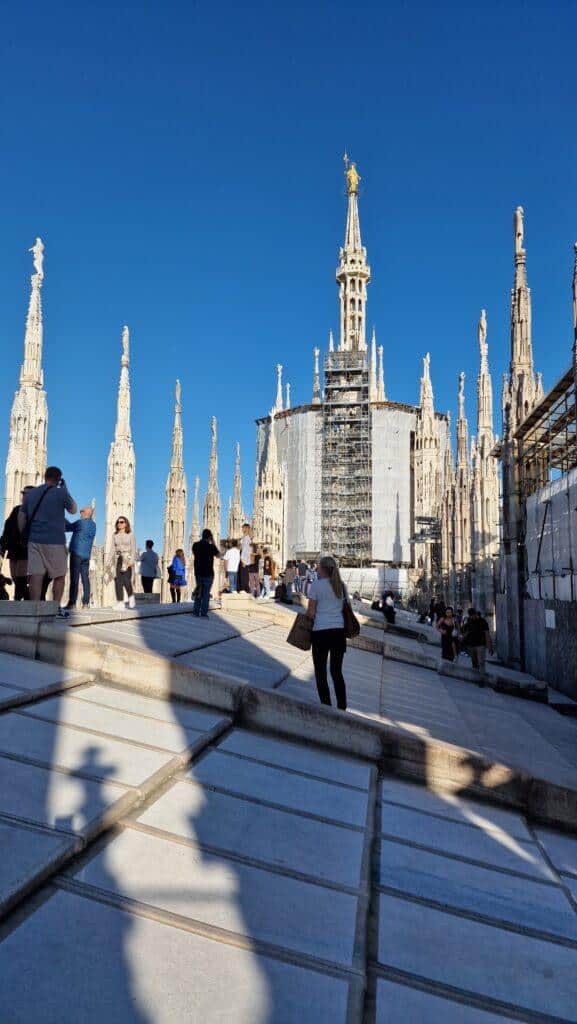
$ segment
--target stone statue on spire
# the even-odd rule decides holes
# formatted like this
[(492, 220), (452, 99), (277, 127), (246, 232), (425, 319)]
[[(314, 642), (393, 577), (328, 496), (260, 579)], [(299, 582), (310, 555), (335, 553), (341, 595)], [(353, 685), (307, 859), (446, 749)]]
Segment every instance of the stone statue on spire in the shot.
[(488, 348), (486, 339), (487, 337), (487, 328), (486, 311), (482, 308), (478, 328), (478, 339), (480, 352), (482, 357), (487, 355)]
[(464, 393), (465, 383), (465, 373), (461, 371), (458, 378), (459, 382), (458, 394), (459, 420), (465, 419), (465, 397)]
[(524, 223), (523, 219), (524, 215), (524, 210), (522, 206), (518, 206), (515, 211), (514, 216), (515, 254), (523, 254), (525, 251), (523, 247), (524, 235)]
[(347, 167), (345, 172), (345, 176), (347, 180), (347, 190), (349, 195), (358, 194), (358, 185), (361, 179), (361, 178), (357, 171), (355, 162), (347, 163)]
[(121, 360), (121, 366), (125, 367), (129, 367), (129, 330), (127, 326), (124, 326), (122, 333), (122, 348), (123, 352)]
[(35, 272), (39, 279), (43, 280), (43, 262), (44, 246), (41, 239), (37, 237), (33, 246), (28, 251), (33, 253), (33, 263)]

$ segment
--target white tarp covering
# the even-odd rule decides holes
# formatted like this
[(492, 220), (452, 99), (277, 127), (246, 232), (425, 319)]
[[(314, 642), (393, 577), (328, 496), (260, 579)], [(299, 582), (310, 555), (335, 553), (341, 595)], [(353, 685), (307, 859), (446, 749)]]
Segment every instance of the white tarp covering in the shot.
[(548, 484), (529, 498), (526, 504), (526, 540), (528, 575), (528, 590), (532, 598), (555, 598), (559, 600), (572, 600), (577, 594), (577, 469), (573, 469), (569, 474)]

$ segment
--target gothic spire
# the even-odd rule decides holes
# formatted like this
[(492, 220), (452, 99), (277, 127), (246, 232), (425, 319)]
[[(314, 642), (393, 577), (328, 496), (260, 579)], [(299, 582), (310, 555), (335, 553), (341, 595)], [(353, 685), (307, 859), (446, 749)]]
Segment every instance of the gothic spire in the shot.
[[(167, 480), (164, 521), (164, 562), (166, 567), (170, 564), (176, 551), (185, 547), (185, 538), (186, 504), (187, 488), (183, 465), (183, 444), (181, 414), (181, 389), (180, 382), (177, 378), (175, 389), (175, 399), (170, 468)], [(167, 582), (163, 577), (162, 586), (163, 595), (166, 599)]]
[(115, 523), (119, 515), (127, 516), (132, 524), (134, 517), (135, 487), (135, 453), (131, 436), (130, 419), (129, 345), (129, 331), (126, 325), (122, 332), (122, 347), (121, 368), (117, 404), (117, 413), (114, 436), (110, 449), (107, 466), (105, 544), (108, 551), (110, 546)]
[(378, 366), (377, 389), (377, 400), (381, 402), (386, 400), (384, 381), (384, 371), (383, 350), (383, 346), (379, 345), (377, 350), (378, 354)]
[(329, 352), (334, 352), (334, 340), (333, 333), (332, 329), (330, 330), (329, 331)]
[(358, 185), (360, 177), (356, 169), (356, 165), (345, 157), (348, 204), (344, 246), (339, 250), (339, 266), (336, 272), (336, 279), (339, 286), (340, 310), (340, 337), (339, 350), (358, 351), (366, 351), (366, 287), (370, 281), (370, 268), (366, 260), (366, 250), (362, 245), (358, 207)]
[(312, 404), (318, 405), (321, 401), (320, 392), (319, 356), (320, 352), (316, 346), (313, 350), (314, 361), (313, 378), (313, 391)]
[(211, 451), (210, 455), (208, 484), (204, 504), (203, 528), (208, 529), (212, 532), (215, 544), (219, 544), (220, 534), (221, 506), (217, 475), (218, 471), (217, 438), (217, 419), (213, 415), (211, 425)]
[(423, 359), (423, 371), (420, 383), (420, 399), (419, 404), (422, 412), (426, 411), (430, 412), (434, 412), (434, 402), (432, 386), (430, 374), (430, 353), (427, 353)]
[(129, 369), (129, 329), (125, 325), (122, 332), (122, 346), (121, 369), (117, 405), (117, 417), (115, 429), (115, 440), (127, 439), (131, 439), (130, 418), (130, 392)]
[(465, 375), (462, 371), (459, 375), (458, 404), (457, 439), (457, 469), (464, 469), (468, 468), (468, 425), (465, 413), (465, 400), (464, 393)]
[(532, 375), (533, 371), (532, 337), (531, 326), (531, 303), (530, 290), (527, 283), (526, 262), (526, 251), (523, 244), (524, 240), (524, 212), (523, 207), (517, 206), (514, 216), (514, 259), (515, 263), (514, 286), (511, 293), (511, 370), (523, 371)]
[(492, 443), (493, 435), (493, 403), (492, 384), (488, 361), (487, 328), (486, 312), (482, 309), (478, 327), (478, 340), (480, 355), (480, 365), (477, 380), (477, 433), (479, 446), (483, 437), (487, 437), (488, 443)]
[(371, 339), (370, 358), (369, 381), (369, 395), (371, 401), (377, 401), (377, 352), (375, 327), (373, 327)]
[(5, 500), (6, 518), (15, 506), (21, 503), (21, 489), (26, 485), (36, 486), (42, 481), (46, 465), (48, 411), (46, 394), (43, 388), (42, 349), (43, 332), (42, 321), (41, 290), (43, 279), (43, 258), (44, 246), (38, 237), (32, 249), (35, 273), (31, 277), (31, 292), (26, 323), (23, 361), (21, 366), (19, 387), (15, 394), (11, 411), (9, 440), (5, 474)]
[(191, 540), (194, 542), (200, 538), (200, 514), (199, 501), (200, 481), (200, 477), (196, 475), (195, 482), (192, 517), (191, 532)]
[(43, 260), (44, 246), (40, 238), (37, 238), (34, 245), (29, 251), (33, 253), (33, 262), (35, 273), (31, 275), (31, 290), (26, 325), (24, 345), (24, 358), (21, 369), (20, 378), (20, 385), (28, 384), (42, 389), (43, 383), (42, 358), (43, 328), (41, 296), (41, 290), (44, 276), (43, 269)]
[(286, 396), (285, 405), (285, 410), (291, 409), (291, 386), (288, 381), (285, 386), (285, 392)]
[(282, 378), (283, 366), (279, 363), (277, 366), (277, 392), (275, 408), (279, 412), (283, 410), (283, 389)]
[(228, 535), (229, 539), (236, 538), (240, 538), (242, 531), (242, 526), (245, 518), (242, 506), (242, 485), (240, 455), (240, 443), (236, 442), (236, 448), (235, 467), (232, 498), (230, 502), (228, 520)]

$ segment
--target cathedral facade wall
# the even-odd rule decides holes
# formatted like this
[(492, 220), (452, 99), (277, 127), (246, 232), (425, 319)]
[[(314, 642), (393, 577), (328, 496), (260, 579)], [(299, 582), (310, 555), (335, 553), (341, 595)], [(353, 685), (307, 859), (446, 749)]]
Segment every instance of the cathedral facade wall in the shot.
[(409, 540), (412, 532), (412, 523), (411, 440), (416, 424), (416, 411), (383, 406), (372, 407), (372, 555), (374, 560), (398, 564), (410, 564), (413, 555)]

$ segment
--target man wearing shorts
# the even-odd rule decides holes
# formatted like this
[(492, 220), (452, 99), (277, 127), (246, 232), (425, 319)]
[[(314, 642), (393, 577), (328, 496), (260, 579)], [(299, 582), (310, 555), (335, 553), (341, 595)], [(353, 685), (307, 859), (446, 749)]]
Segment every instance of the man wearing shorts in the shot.
[(60, 607), (63, 593), (67, 566), (67, 557), (65, 533), (65, 513), (76, 514), (77, 504), (68, 491), (60, 469), (56, 467), (48, 467), (45, 473), (45, 483), (31, 490), (26, 494), (19, 518), (21, 529), (28, 530), (28, 571), (30, 600), (42, 600), (42, 586), (45, 575), (52, 581), (52, 596), (59, 606), (59, 615), (67, 618), (70, 612)]

